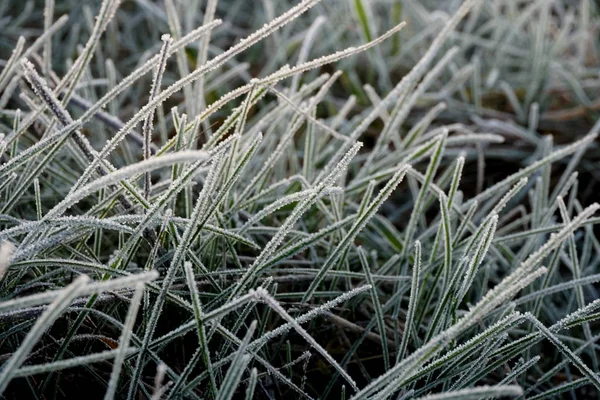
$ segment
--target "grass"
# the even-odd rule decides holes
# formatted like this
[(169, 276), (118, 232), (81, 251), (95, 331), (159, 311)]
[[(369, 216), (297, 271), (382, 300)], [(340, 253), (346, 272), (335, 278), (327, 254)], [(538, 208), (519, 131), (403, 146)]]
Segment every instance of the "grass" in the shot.
[(598, 107), (593, 96), (598, 85), (598, 43), (593, 39), (600, 22), (597, 6), (588, 1), (367, 1), (313, 0), (273, 2), (105, 0), (96, 4), (67, 0), (3, 1), (0, 8), (0, 389), (3, 398), (79, 398), (84, 389), (90, 398), (122, 399), (384, 399), (597, 398), (600, 392), (598, 344), (600, 242), (598, 238)]

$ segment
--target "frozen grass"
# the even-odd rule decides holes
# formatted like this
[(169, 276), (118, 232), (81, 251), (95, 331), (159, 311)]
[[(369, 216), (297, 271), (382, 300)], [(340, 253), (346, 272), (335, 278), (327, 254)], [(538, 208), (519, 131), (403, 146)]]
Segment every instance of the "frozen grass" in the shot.
[(75, 0), (0, 2), (0, 359), (0, 392), (7, 398), (71, 398), (84, 388), (94, 397), (134, 399), (254, 399), (305, 398), (365, 399), (596, 398), (600, 392), (598, 345), (600, 243), (597, 238), (597, 134), (598, 42), (593, 40), (600, 18), (592, 1), (519, 1), (306, 0), (298, 1), (185, 0), (84, 3)]

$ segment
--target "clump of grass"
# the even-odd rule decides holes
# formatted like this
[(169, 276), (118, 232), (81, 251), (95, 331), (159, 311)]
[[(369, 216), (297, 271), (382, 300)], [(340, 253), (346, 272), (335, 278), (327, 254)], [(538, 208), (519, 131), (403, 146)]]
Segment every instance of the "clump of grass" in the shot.
[[(484, 0), (468, 0), (427, 17), (428, 2), (392, 2), (389, 31), (382, 30), (380, 4), (352, 0), (349, 15), (360, 33), (351, 47), (330, 49), (352, 38), (327, 18), (345, 18), (326, 0), (304, 0), (295, 4), (263, 2), (265, 26), (235, 41), (247, 26), (238, 23), (246, 2), (179, 2), (122, 4), (119, 0), (103, 0), (98, 10), (47, 0), (41, 13), (28, 6), (6, 31), (8, 38), (22, 31), (0, 74), (0, 157), (0, 332), (1, 342), (0, 392), (7, 398), (59, 398), (75, 396), (82, 386), (109, 399), (349, 398), (354, 399), (554, 398), (568, 395), (593, 398), (600, 392), (597, 345), (600, 245), (594, 231), (599, 205), (589, 201), (579, 172), (593, 164), (599, 122), (582, 135), (559, 145), (540, 133), (551, 81), (544, 71), (575, 42), (567, 35), (577, 14), (590, 30), (597, 16), (588, 4), (576, 14), (562, 2), (534, 2), (530, 7), (511, 0), (504, 9)], [(484, 100), (498, 86), (513, 105), (512, 123), (497, 120), (506, 110), (490, 111)], [(502, 42), (502, 32), (532, 29), (533, 62), (516, 43)], [(569, 81), (582, 100), (590, 83), (583, 78), (590, 61), (576, 52), (581, 68)], [(517, 164), (517, 168), (491, 172), (490, 158)], [(511, 85), (534, 77), (521, 100)], [(550, 47), (545, 29), (557, 25), (562, 36)], [(489, 49), (517, 59), (499, 58), (492, 64), (484, 53)], [(0, 13), (14, 13), (19, 5), (5, 2)], [(399, 16), (422, 22), (406, 29)], [(373, 59), (364, 70), (352, 59)], [(504, 18), (519, 10), (524, 14), (514, 22)], [(338, 32), (329, 40), (320, 40), (325, 31)], [(40, 26), (34, 36), (23, 26)]]

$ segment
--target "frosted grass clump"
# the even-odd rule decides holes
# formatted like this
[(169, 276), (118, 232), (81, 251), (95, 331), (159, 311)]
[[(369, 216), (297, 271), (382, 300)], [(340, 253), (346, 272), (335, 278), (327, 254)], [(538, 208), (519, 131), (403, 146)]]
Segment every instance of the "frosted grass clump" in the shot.
[[(72, 0), (46, 0), (41, 8), (8, 0), (0, 5), (0, 257), (0, 395), (4, 398), (70, 398), (79, 395), (81, 385), (107, 399), (343, 399), (596, 398), (600, 392), (598, 349), (600, 243), (595, 232), (599, 219), (593, 196), (599, 123), (578, 125), (565, 140), (563, 123), (597, 107), (589, 95), (596, 86), (597, 44), (588, 39), (600, 21), (597, 8), (584, 0), (576, 10), (569, 1), (495, 2), (484, 0), (445, 2), (338, 0), (266, 1), (256, 5), (239, 0), (178, 1), (125, 3), (115, 0), (75, 7)], [(552, 98), (558, 94), (569, 101), (566, 110), (557, 110)]]

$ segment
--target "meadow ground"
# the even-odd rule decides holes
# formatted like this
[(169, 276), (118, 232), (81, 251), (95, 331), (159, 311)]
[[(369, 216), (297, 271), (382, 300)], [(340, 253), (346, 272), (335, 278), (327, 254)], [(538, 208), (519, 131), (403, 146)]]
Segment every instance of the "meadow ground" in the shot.
[(600, 8), (590, 0), (29, 0), (0, 2), (0, 395), (7, 399), (440, 399), (597, 399), (600, 395), (600, 315), (599, 168)]

